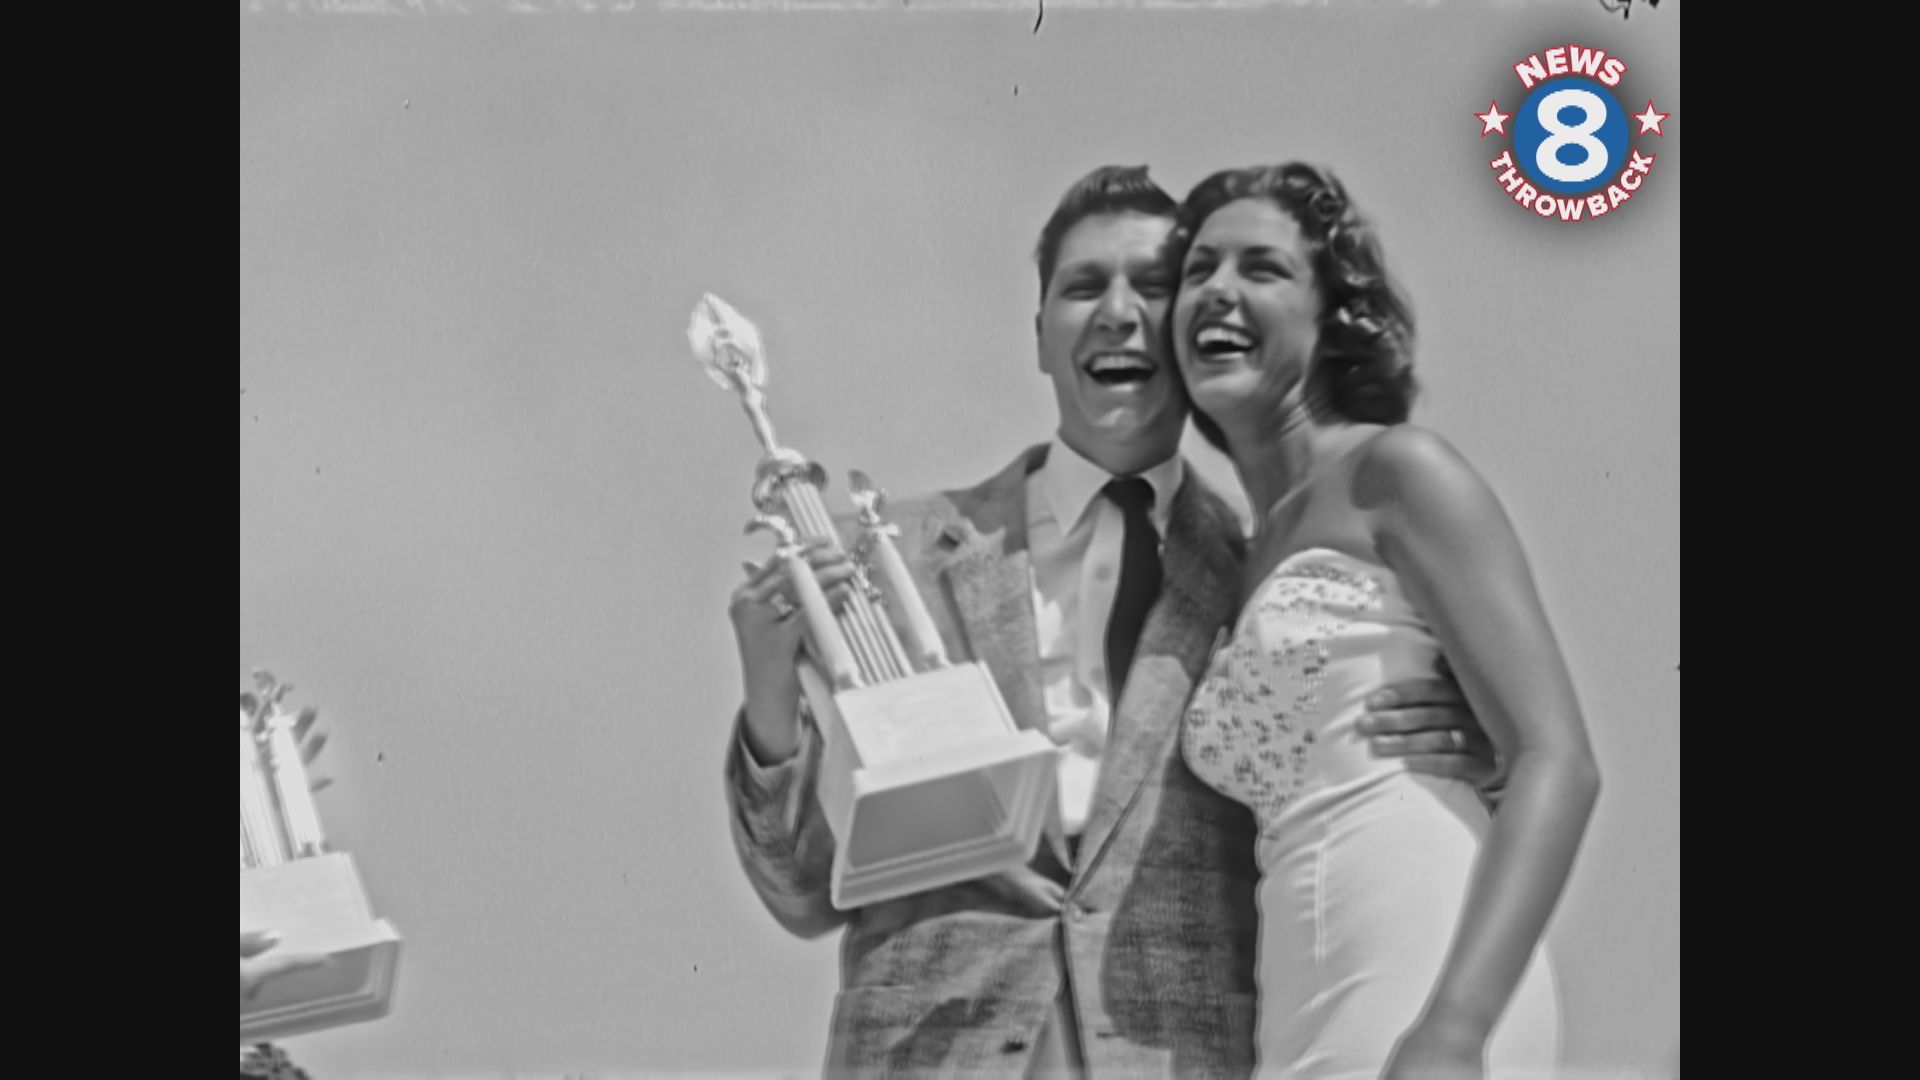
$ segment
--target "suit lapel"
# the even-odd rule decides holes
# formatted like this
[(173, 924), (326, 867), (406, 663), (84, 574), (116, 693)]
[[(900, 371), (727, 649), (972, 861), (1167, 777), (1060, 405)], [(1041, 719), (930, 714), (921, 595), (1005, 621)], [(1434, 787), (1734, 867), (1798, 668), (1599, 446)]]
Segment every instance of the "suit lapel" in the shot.
[(1173, 505), (1163, 552), (1164, 582), (1161, 595), (1148, 615), (1128, 680), (1110, 722), (1109, 735), (1074, 877), (1076, 886), (1098, 859), (1149, 775), (1164, 763), (1169, 741), (1177, 735), (1188, 696), (1206, 664), (1218, 630), (1231, 616), (1235, 608), (1242, 549), (1238, 518), (1189, 471)]
[(996, 538), (975, 534), (959, 537), (961, 547), (944, 571), (972, 657), (987, 665), (1019, 727), (1045, 730), (1045, 710), (1036, 659), (1038, 655), (1037, 634), (1032, 614), (1028, 551), (1022, 550), (1001, 551)]

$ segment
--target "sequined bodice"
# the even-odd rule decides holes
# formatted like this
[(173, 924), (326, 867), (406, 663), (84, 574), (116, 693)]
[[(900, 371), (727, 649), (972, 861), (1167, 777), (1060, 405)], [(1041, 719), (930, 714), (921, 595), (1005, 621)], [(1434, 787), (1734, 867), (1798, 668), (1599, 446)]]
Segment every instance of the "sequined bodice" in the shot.
[(1374, 757), (1356, 727), (1367, 696), (1384, 685), (1431, 675), (1439, 647), (1425, 624), (1405, 599), (1390, 569), (1329, 548), (1311, 548), (1288, 557), (1255, 589), (1226, 644), (1216, 652), (1182, 722), (1183, 749), (1190, 769), (1203, 781), (1254, 810), (1267, 837), (1306, 807), (1382, 776), (1405, 771), (1402, 761)]

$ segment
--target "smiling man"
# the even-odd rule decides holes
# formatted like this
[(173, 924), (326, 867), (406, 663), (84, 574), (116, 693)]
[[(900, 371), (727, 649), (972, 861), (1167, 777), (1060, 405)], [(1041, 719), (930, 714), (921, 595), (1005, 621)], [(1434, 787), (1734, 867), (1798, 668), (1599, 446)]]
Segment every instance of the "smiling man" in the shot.
[[(1178, 720), (1218, 633), (1235, 614), (1244, 548), (1242, 523), (1177, 454), (1188, 409), (1164, 332), (1175, 287), (1174, 201), (1137, 166), (1096, 169), (1067, 192), (1039, 238), (1040, 305), (1035, 324), (1040, 370), (1050, 378), (1060, 411), (1057, 432), (979, 486), (893, 503), (898, 542), (951, 656), (985, 663), (1019, 726), (1047, 733), (1059, 746), (1058, 800), (1035, 858), (1027, 868), (843, 912), (827, 900), (833, 840), (813, 793), (821, 746), (792, 680), (764, 681), (769, 655), (790, 668), (798, 634), (776, 635), (792, 599), (777, 573), (762, 571), (735, 592), (731, 609), (749, 686), (726, 766), (733, 838), (753, 887), (787, 929), (808, 938), (845, 925), (827, 1071), (830, 1075), (1247, 1076), (1254, 1066), (1254, 822), (1249, 812), (1194, 778), (1178, 753)], [(1403, 688), (1386, 731), (1469, 731), (1457, 770), (1486, 775), (1492, 761), (1453, 689), (1438, 681)], [(1399, 734), (1375, 744), (1385, 754), (1435, 750), (1436, 741)], [(820, 557), (823, 575), (843, 573)]]

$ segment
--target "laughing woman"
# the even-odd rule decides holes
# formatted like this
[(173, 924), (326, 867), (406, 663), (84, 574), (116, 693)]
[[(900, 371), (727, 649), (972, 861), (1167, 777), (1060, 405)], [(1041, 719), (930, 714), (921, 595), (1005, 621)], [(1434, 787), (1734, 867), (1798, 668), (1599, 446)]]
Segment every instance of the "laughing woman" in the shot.
[[(1441, 436), (1406, 423), (1413, 394), (1410, 309), (1389, 281), (1373, 235), (1330, 172), (1292, 164), (1221, 172), (1197, 185), (1181, 210), (1185, 257), (1171, 328), (1200, 431), (1230, 455), (1258, 519), (1238, 623), (1194, 698), (1183, 726), (1183, 748), (1193, 773), (1255, 811), (1260, 827), (1260, 1051), (1263, 1077), (1465, 1078), (1551, 1075), (1558, 1044), (1558, 1007), (1540, 941), (1570, 873), (1600, 782), (1572, 685), (1513, 528), (1482, 477)], [(1373, 757), (1355, 726), (1371, 691), (1429, 668), (1444, 653), (1507, 764), (1505, 797), (1491, 818), (1468, 783), (1408, 771), (1403, 760)]]

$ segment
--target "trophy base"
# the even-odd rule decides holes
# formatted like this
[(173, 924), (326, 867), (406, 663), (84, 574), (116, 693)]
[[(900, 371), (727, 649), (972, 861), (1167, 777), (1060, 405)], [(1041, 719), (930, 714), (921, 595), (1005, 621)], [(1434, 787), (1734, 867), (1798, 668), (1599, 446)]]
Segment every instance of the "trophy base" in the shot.
[(240, 925), (245, 929), (272, 929), (281, 935), (274, 952), (289, 954), (319, 954), (331, 957), (331, 964), (281, 975), (265, 983), (253, 1000), (241, 1002), (240, 1035), (243, 1044), (378, 1019), (389, 1012), (401, 942), (390, 923), (373, 918), (362, 884), (349, 855), (331, 853), (240, 872)]
[(892, 682), (835, 693), (810, 665), (801, 665), (802, 679), (825, 741), (818, 794), (836, 840), (829, 899), (842, 911), (1023, 866), (1033, 857), (1053, 795), (1058, 749), (1045, 735), (1016, 728), (986, 667), (969, 662)]

